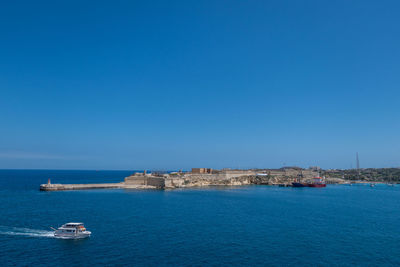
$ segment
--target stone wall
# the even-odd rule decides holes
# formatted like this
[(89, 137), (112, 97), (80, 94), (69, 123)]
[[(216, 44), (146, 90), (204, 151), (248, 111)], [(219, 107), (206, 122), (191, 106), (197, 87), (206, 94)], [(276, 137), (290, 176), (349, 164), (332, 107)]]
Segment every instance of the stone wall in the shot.
[(163, 189), (165, 186), (165, 178), (161, 177), (147, 177), (146, 181), (146, 185), (158, 187), (157, 188)]
[(146, 181), (147, 177), (143, 175), (139, 176), (140, 175), (131, 175), (133, 176), (126, 177), (124, 181), (125, 181), (126, 184), (131, 185), (146, 185)]
[(153, 186), (159, 188), (164, 188), (165, 186), (165, 178), (163, 177), (157, 177), (146, 175), (131, 175), (133, 176), (126, 177), (125, 180), (125, 184), (129, 186), (129, 185), (146, 186)]

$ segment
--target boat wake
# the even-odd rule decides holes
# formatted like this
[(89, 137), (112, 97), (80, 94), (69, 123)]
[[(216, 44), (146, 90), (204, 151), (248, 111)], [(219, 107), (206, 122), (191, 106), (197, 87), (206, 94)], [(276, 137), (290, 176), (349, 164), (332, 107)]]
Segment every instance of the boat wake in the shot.
[(35, 229), (24, 228), (12, 227), (0, 226), (0, 235), (20, 236), (35, 237), (50, 238), (54, 238), (54, 231), (41, 230)]

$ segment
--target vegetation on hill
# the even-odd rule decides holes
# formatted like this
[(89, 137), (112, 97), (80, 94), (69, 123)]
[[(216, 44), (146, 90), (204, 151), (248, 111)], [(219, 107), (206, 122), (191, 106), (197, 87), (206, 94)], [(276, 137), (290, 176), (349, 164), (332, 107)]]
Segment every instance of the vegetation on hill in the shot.
[(321, 175), (332, 178), (343, 178), (347, 180), (354, 180), (371, 181), (394, 182), (400, 182), (400, 168), (367, 168), (358, 170), (357, 169), (339, 170), (322, 170)]

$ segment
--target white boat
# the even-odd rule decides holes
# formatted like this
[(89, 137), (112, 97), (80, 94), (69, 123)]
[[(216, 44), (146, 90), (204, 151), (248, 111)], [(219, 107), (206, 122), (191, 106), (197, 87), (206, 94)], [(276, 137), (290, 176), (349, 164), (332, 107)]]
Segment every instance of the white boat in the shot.
[(86, 238), (90, 236), (91, 232), (86, 230), (86, 229), (83, 224), (83, 223), (70, 222), (63, 225), (57, 229), (51, 228), (56, 231), (54, 232), (54, 236), (58, 238), (69, 239), (75, 239)]

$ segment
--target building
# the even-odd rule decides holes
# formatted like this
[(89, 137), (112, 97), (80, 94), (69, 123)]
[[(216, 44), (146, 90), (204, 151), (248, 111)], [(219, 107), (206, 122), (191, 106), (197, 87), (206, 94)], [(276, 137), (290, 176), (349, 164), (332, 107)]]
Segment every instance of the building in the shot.
[(192, 168), (192, 174), (212, 174), (213, 170), (210, 168)]

